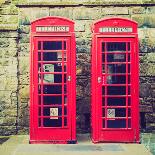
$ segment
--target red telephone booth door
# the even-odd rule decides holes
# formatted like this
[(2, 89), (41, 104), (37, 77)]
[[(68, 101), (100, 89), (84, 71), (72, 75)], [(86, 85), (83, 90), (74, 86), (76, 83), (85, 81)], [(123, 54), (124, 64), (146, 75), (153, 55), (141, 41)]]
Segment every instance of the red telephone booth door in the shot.
[(92, 53), (92, 61), (94, 61), (92, 68), (92, 120), (92, 132), (92, 140), (95, 142), (139, 142), (139, 129), (138, 98), (138, 65), (137, 38), (135, 37), (119, 35), (114, 37), (114, 32), (112, 37), (107, 35), (105, 36), (96, 34), (95, 38), (92, 42), (97, 43), (93, 46)]
[[(132, 142), (136, 141), (136, 128), (135, 128), (137, 121), (135, 110), (137, 105), (134, 102), (134, 88), (135, 90), (134, 81), (135, 80), (132, 76), (135, 71), (134, 69), (136, 65), (134, 61), (132, 62), (134, 59), (134, 43), (135, 39), (129, 38), (131, 39), (123, 38), (105, 38), (103, 39), (98, 39), (99, 45), (99, 50), (100, 54), (98, 54), (98, 65), (100, 69), (101, 67), (101, 72), (98, 76), (98, 83), (99, 83), (97, 96), (99, 104), (98, 107), (100, 109), (99, 114), (99, 137), (99, 141), (105, 140), (106, 141), (125, 141)], [(101, 77), (101, 82), (100, 80)]]
[(43, 36), (37, 36), (32, 38), (33, 48), (32, 52), (31, 79), (32, 92), (31, 101), (31, 107), (30, 140), (31, 143), (76, 143), (75, 130), (75, 63), (75, 58), (74, 47), (73, 45), (75, 42), (74, 38), (67, 36), (61, 36), (57, 34), (55, 35), (51, 35), (47, 37)]

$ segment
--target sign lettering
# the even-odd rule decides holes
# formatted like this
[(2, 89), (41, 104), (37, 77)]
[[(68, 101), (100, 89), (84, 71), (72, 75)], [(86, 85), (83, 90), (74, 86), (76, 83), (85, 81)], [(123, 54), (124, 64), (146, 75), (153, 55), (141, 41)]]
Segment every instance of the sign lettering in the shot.
[(67, 26), (37, 26), (36, 28), (36, 32), (69, 32), (69, 27)]
[(122, 33), (127, 32), (131, 32), (134, 30), (130, 27), (101, 27), (100, 29), (99, 27), (99, 32), (121, 32)]

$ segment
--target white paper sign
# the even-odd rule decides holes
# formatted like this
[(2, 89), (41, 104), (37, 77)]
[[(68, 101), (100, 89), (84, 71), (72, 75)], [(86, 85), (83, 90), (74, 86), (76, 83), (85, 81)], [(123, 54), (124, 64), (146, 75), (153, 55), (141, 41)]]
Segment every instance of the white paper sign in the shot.
[[(53, 83), (54, 83), (54, 74), (44, 74), (44, 82)], [(45, 64), (43, 65), (44, 71), (45, 72), (54, 72), (54, 65), (52, 64)]]
[(107, 118), (115, 118), (115, 109), (107, 109)]
[(49, 119), (58, 119), (58, 108), (50, 108), (50, 116), (53, 116)]

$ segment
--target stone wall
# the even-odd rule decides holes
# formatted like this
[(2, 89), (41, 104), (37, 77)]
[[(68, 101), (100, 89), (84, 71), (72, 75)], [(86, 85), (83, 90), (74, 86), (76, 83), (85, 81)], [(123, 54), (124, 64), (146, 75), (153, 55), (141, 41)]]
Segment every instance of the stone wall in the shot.
[(0, 77), (0, 129), (0, 134), (28, 133), (29, 119), (29, 57), (30, 45), (29, 41), (30, 33), (30, 22), (39, 18), (47, 16), (59, 16), (66, 17), (75, 21), (76, 44), (77, 60), (77, 128), (78, 132), (88, 132), (90, 129), (90, 60), (91, 34), (91, 24), (96, 20), (106, 17), (111, 17), (115, 16), (128, 18), (137, 21), (139, 25), (138, 34), (139, 32), (140, 62), (140, 102), (141, 120), (142, 128), (149, 131), (155, 130), (155, 1), (149, 0), (123, 0), (82, 0), (78, 1), (72, 0), (46, 0), (43, 2), (40, 0), (36, 2), (36, 0), (27, 1), (23, 0), (20, 1), (16, 0), (5, 0), (1, 6), (0, 11), (0, 66), (1, 70)]

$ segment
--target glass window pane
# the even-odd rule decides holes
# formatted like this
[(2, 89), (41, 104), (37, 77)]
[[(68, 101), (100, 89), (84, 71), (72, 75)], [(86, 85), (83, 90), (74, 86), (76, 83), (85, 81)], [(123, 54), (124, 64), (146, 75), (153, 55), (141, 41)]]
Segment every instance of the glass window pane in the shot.
[(126, 104), (126, 98), (124, 97), (109, 97), (108, 96), (107, 101), (108, 106), (125, 106)]
[(128, 128), (131, 128), (131, 119), (128, 119)]
[(62, 96), (43, 96), (43, 104), (45, 105), (49, 105), (62, 104)]
[(112, 53), (114, 54), (107, 54), (107, 62), (126, 62), (126, 54), (116, 54)]
[(102, 106), (105, 106), (105, 97), (102, 97)]
[(102, 53), (102, 63), (105, 63), (105, 55), (106, 54)]
[(105, 120), (103, 118), (102, 123), (102, 128), (105, 128)]
[(126, 117), (126, 108), (116, 108), (115, 111), (115, 117)]
[(122, 117), (126, 117), (126, 108), (108, 108), (107, 111), (107, 117), (110, 118)]
[(129, 108), (128, 111), (128, 117), (131, 117), (131, 108)]
[(116, 120), (118, 119), (114, 120), (107, 120), (107, 128), (126, 128), (126, 121), (127, 120), (123, 119)]
[(65, 117), (64, 120), (64, 126), (67, 126), (67, 117)]
[(43, 61), (62, 61), (62, 53), (60, 52), (43, 52)]
[(108, 67), (108, 72), (109, 74), (120, 73), (126, 73), (126, 64), (109, 64), (107, 65)]
[(43, 44), (43, 50), (61, 50), (62, 48), (62, 41), (44, 41)]
[(107, 42), (107, 51), (110, 52), (126, 52), (126, 42)]
[(54, 119), (50, 118), (43, 118), (43, 126), (46, 127), (61, 127), (62, 125), (62, 118), (61, 117), (56, 119), (52, 118)]
[(59, 64), (56, 63), (54, 64), (43, 64), (43, 71), (46, 72), (62, 72), (62, 68), (61, 64), (57, 63)]
[(102, 86), (102, 95), (105, 95), (105, 88), (106, 87)]
[(126, 87), (124, 86), (108, 86), (107, 89), (107, 94), (110, 95), (125, 95), (126, 93)]
[(131, 99), (132, 98), (128, 97), (128, 104), (130, 107), (131, 103)]
[(41, 41), (39, 41), (38, 44), (38, 50), (41, 50)]
[(62, 86), (60, 85), (44, 85), (43, 88), (43, 93), (46, 94), (62, 94)]
[(67, 106), (65, 106), (64, 109), (64, 115), (67, 115)]
[(118, 75), (120, 76), (116, 75), (111, 75), (107, 76), (107, 84), (126, 84), (126, 75)]
[[(50, 83), (62, 83), (62, 78), (62, 74), (54, 74), (50, 73), (52, 74), (42, 74), (43, 78), (43, 83), (47, 83), (45, 84)], [(38, 80), (40, 84), (41, 82), (41, 74), (38, 74)], [(64, 81), (63, 82), (66, 83), (66, 74), (64, 74)]]
[(46, 116), (61, 116), (62, 114), (62, 107), (44, 107), (43, 110), (43, 115)]
[(64, 50), (66, 50), (66, 41), (64, 41)]
[(41, 118), (39, 118), (38, 121), (38, 126), (41, 127)]
[(102, 52), (105, 52), (105, 42), (102, 42)]
[(102, 117), (105, 117), (105, 110), (106, 109), (102, 108)]
[(41, 52), (38, 52), (38, 61), (41, 61)]

